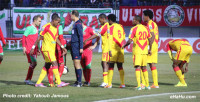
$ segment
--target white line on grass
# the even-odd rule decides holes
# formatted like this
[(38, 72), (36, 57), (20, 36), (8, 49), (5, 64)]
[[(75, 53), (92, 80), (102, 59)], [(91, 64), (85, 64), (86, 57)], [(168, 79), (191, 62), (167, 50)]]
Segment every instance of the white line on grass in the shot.
[(178, 94), (187, 94), (196, 93), (200, 93), (200, 91), (192, 91), (188, 92), (182, 92), (168, 93), (163, 93), (157, 94), (143, 95), (137, 96), (129, 97), (118, 99), (111, 99), (105, 100), (93, 101), (96, 102), (106, 102), (117, 101), (121, 101), (133, 99), (142, 98), (146, 97), (159, 96), (169, 95)]

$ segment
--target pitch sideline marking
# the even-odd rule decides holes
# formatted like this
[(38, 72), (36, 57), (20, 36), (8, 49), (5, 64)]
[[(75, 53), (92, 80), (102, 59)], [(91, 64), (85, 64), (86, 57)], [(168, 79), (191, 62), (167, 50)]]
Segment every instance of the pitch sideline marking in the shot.
[(93, 101), (96, 102), (106, 102), (117, 101), (121, 101), (133, 99), (142, 98), (146, 97), (159, 96), (169, 95), (176, 94), (185, 94), (196, 93), (200, 93), (200, 91), (192, 91), (188, 92), (182, 92), (168, 93), (154, 94), (147, 95), (143, 95), (131, 97), (129, 97), (118, 99), (111, 99), (105, 100)]

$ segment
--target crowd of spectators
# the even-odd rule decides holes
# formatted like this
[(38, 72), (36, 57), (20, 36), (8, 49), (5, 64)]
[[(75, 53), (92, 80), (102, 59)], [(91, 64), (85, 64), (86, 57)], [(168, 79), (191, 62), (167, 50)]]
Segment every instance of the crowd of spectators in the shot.
[(79, 8), (77, 7), (84, 8), (115, 8), (115, 7), (119, 8), (120, 5), (127, 6), (157, 6), (172, 5), (174, 4), (182, 6), (187, 6), (200, 5), (200, 4), (199, 0), (0, 0), (0, 7), (1, 9), (5, 8), (16, 7), (60, 7), (75, 8)]

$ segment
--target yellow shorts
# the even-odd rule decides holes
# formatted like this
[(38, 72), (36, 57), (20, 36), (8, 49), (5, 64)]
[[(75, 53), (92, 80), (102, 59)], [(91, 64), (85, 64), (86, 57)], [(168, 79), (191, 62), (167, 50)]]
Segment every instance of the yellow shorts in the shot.
[(186, 44), (183, 44), (183, 46), (182, 44), (176, 54), (174, 59), (176, 60), (185, 61), (189, 62), (190, 58), (190, 56), (191, 56), (193, 51), (191, 46)]
[(102, 52), (102, 61), (108, 62), (109, 60), (109, 56), (108, 52)]
[(134, 66), (147, 66), (147, 54), (135, 54), (137, 55), (133, 55), (133, 60)]
[(110, 62), (115, 62), (124, 63), (124, 50), (122, 49), (117, 49), (119, 50), (116, 49), (114, 50), (112, 50), (112, 57), (110, 57)]
[(148, 55), (147, 58), (147, 63), (157, 63), (158, 57), (158, 51), (153, 51), (151, 55), (152, 56)]
[(42, 51), (43, 58), (45, 59), (45, 62), (51, 62), (56, 61), (55, 52), (49, 51)]

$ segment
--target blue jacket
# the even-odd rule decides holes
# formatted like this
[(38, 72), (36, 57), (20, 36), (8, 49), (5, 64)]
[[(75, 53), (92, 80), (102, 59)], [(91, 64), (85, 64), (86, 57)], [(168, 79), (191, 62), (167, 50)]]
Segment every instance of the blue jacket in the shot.
[(78, 42), (81, 50), (82, 48), (83, 50), (83, 29), (82, 24), (80, 20), (76, 21), (78, 22), (74, 22), (76, 23), (73, 25), (71, 38), (71, 42), (73, 43)]

